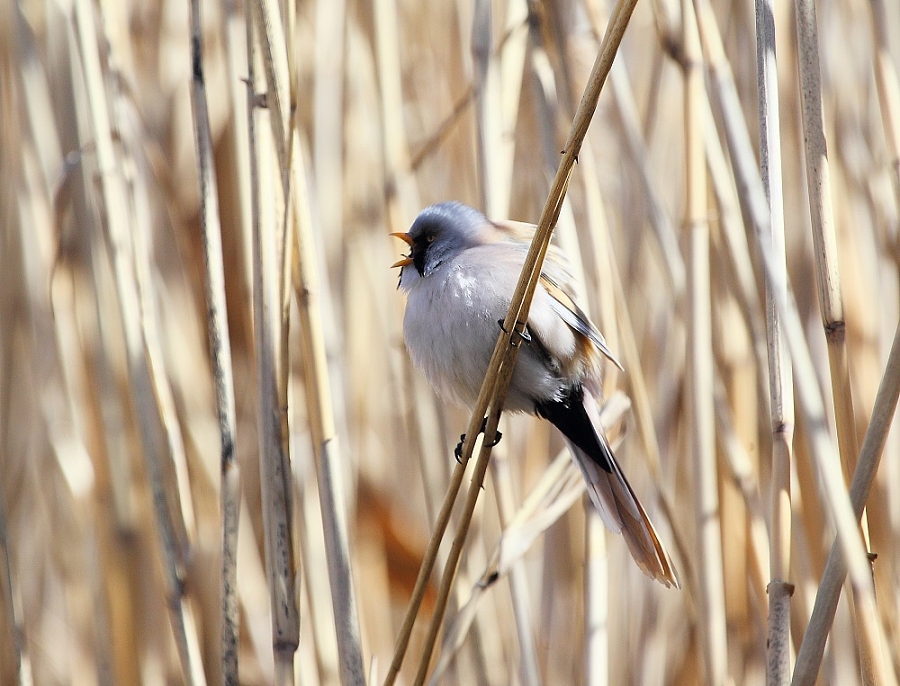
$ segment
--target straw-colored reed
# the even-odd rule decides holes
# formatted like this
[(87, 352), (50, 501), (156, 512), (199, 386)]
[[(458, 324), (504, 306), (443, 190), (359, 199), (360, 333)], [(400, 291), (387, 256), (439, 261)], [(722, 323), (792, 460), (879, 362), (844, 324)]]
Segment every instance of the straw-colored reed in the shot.
[[(743, 4), (704, 0), (421, 3), (408, 0), (214, 3), (143, 0), (9, 0), (0, 9), (0, 681), (4, 684), (708, 684), (897, 684), (900, 662), (900, 445), (891, 427), (900, 391), (900, 5), (882, 0)], [(629, 478), (675, 557), (684, 588), (670, 591), (642, 576), (621, 541), (603, 530), (556, 433), (536, 419), (498, 412), (538, 267), (524, 272), (477, 408), (450, 408), (437, 399), (405, 355), (391, 232), (405, 231), (423, 205), (453, 197), (492, 215), (540, 224), (530, 265), (538, 265), (550, 237), (570, 258), (582, 300), (627, 371), (607, 370), (603, 419)], [(458, 464), (452, 452), (463, 430), (468, 435)]]

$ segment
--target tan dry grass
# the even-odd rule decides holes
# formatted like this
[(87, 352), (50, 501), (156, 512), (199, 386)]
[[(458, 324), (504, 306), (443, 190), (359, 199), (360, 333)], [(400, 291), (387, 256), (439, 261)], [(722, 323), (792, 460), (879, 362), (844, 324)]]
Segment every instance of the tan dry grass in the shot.
[[(451, 452), (468, 416), (438, 403), (404, 354), (391, 231), (404, 231), (422, 205), (448, 198), (486, 205), (515, 219), (537, 222), (610, 8), (596, 1), (534, 4), (516, 3), (250, 3), (271, 30), (271, 61), (257, 61), (257, 90), (268, 78), (282, 85), (255, 123), (269, 150), (259, 199), (274, 320), (267, 347), (253, 326), (253, 255), (243, 6), (202, 3), (203, 51), (234, 376), (234, 428), (243, 502), (236, 559), (239, 683), (276, 681), (259, 465), (257, 360), (268, 353), (278, 418), (292, 467), (284, 492), (296, 587), (281, 597), (299, 610), (300, 646), (290, 667), (291, 638), (281, 644), (280, 679), (333, 685), (353, 673), (336, 638), (334, 612), (352, 645), (354, 608), (331, 603), (343, 516), (367, 680), (383, 680), (424, 549), (454, 464)], [(12, 0), (0, 9), (0, 634), (0, 684), (221, 683), (221, 452), (207, 326), (197, 154), (192, 120), (189, 4), (149, 0)], [(734, 684), (765, 683), (771, 512), (772, 448), (763, 279), (755, 232), (761, 227), (756, 142), (755, 20), (748, 4), (696, 1), (693, 7), (721, 33), (721, 52), (704, 27), (699, 38), (712, 75), (685, 110), (682, 5), (661, 0), (639, 3), (576, 166), (557, 234), (584, 279), (585, 300), (628, 372), (607, 374), (607, 391), (624, 390), (633, 402), (619, 450), (626, 472), (674, 548), (685, 589), (675, 593), (651, 583), (634, 567), (620, 539), (598, 534), (578, 505), (549, 528), (507, 577), (490, 586), (442, 683), (709, 683), (710, 664)], [(832, 381), (818, 300), (791, 4), (775, 3), (787, 271), (800, 318), (795, 320), (814, 375), (798, 381), (798, 410), (818, 397), (828, 425), (818, 434), (803, 409), (790, 456), (790, 654), (797, 655), (835, 535), (831, 517), (851, 504), (820, 472), (822, 454), (861, 453), (848, 440), (865, 436), (860, 466), (870, 469), (884, 438), (866, 432), (897, 324), (900, 190), (897, 156), (900, 9), (895, 3), (842, 0), (819, 9), (818, 41), (836, 262), (840, 275), (848, 377)], [(860, 681), (857, 641), (865, 636), (887, 683), (900, 667), (900, 446), (892, 433), (867, 500), (862, 485), (853, 494), (866, 502), (877, 606), (855, 622), (841, 601), (820, 674), (826, 684)], [(534, 419), (514, 417), (502, 421), (505, 456), (480, 496), (448, 610), (463, 608), (501, 535), (560, 448), (559, 439)], [(689, 293), (708, 301), (711, 326), (703, 341), (717, 384), (698, 390)], [(718, 472), (700, 501), (692, 425), (714, 401), (716, 443), (701, 468)], [(287, 288), (294, 232), (308, 218), (300, 259), (320, 316)], [(399, 682), (411, 683), (435, 594), (429, 586)], [(714, 495), (720, 539), (714, 542), (694, 511)], [(693, 286), (695, 258), (709, 247), (709, 296)], [(890, 425), (893, 375), (884, 385), (876, 428)], [(709, 224), (692, 245), (676, 235), (685, 218)], [(852, 588), (857, 612), (871, 600), (857, 566)], [(323, 494), (321, 475), (343, 490), (344, 506)], [(710, 602), (718, 602), (723, 625), (710, 641)], [(705, 568), (721, 569), (722, 588), (703, 588), (710, 577)], [(686, 154), (697, 178), (687, 196)], [(845, 419), (836, 433), (834, 404)]]

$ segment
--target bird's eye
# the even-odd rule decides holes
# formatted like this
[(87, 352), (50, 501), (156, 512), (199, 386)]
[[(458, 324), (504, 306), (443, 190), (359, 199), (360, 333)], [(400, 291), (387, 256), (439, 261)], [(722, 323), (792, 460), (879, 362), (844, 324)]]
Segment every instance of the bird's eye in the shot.
[(435, 234), (429, 234), (426, 239), (429, 244), (434, 242), (434, 241), (436, 238)]

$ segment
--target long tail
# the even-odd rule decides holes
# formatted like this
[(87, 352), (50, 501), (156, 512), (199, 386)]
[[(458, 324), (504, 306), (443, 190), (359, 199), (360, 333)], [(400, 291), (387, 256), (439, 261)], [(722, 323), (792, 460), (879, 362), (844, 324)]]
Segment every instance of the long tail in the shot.
[(677, 572), (653, 525), (618, 464), (599, 421), (599, 411), (593, 396), (579, 393), (564, 402), (545, 404), (538, 408), (538, 413), (556, 425), (566, 437), (574, 460), (579, 467), (587, 483), (589, 496), (607, 527), (615, 533), (621, 533), (635, 561), (645, 574), (669, 587), (680, 588)]

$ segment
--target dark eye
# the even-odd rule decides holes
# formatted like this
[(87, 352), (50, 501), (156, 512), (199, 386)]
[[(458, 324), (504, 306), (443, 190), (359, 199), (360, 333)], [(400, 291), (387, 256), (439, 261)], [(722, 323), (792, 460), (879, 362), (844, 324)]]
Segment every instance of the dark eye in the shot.
[(436, 235), (434, 234), (429, 234), (426, 238), (426, 240), (429, 244), (434, 242), (435, 238), (436, 240)]

